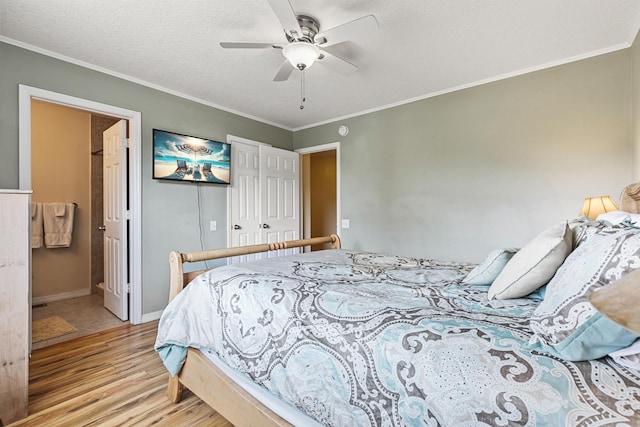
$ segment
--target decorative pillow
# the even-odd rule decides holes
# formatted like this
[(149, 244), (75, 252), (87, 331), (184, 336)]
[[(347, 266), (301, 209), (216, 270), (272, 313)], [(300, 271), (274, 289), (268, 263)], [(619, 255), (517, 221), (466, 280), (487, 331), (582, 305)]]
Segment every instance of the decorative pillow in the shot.
[(640, 336), (640, 312), (638, 309), (640, 306), (640, 267), (623, 275), (619, 280), (600, 288), (589, 294), (588, 299), (598, 312), (634, 333)]
[(585, 215), (575, 218), (567, 222), (573, 234), (572, 250), (577, 246), (577, 241), (581, 235), (579, 231), (591, 225), (596, 225), (601, 223), (591, 220)]
[(594, 221), (589, 223), (580, 225), (576, 227), (573, 231), (573, 247), (574, 249), (578, 247), (580, 243), (584, 242), (592, 236), (599, 233), (599, 230), (613, 226), (609, 223), (601, 221)]
[(469, 273), (463, 281), (463, 283), (474, 285), (490, 285), (503, 269), (508, 262), (516, 253), (519, 249), (511, 248), (504, 249), (497, 249), (489, 253), (486, 259)]
[(605, 221), (613, 225), (621, 224), (623, 223), (630, 226), (635, 226), (637, 229), (640, 225), (640, 214), (636, 214), (622, 211), (614, 211), (601, 214), (597, 217), (596, 221)]
[(625, 274), (634, 269), (640, 268), (640, 230), (623, 226), (611, 226), (595, 225), (584, 231), (576, 249), (567, 258), (547, 286), (544, 299), (533, 313), (530, 323), (533, 334), (530, 343), (533, 347), (567, 360), (588, 360), (602, 357), (611, 352), (629, 345), (634, 341), (636, 335), (599, 313), (588, 300), (588, 295), (595, 290), (617, 280)]
[(523, 297), (535, 291), (549, 281), (553, 276), (558, 268), (572, 250), (572, 233), (567, 222), (563, 222), (542, 232), (514, 255), (491, 285), (488, 292), (488, 299), (506, 299)]

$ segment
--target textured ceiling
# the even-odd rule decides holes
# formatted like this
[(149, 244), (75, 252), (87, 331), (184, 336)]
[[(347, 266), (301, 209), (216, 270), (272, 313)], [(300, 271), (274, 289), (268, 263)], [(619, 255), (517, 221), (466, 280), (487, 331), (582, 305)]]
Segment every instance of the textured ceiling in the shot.
[(283, 60), (279, 50), (224, 50), (219, 45), (220, 41), (285, 42), (280, 23), (266, 0), (0, 0), (0, 40), (44, 51), (177, 93), (235, 112), (289, 129), (298, 129), (371, 110), (630, 46), (640, 27), (640, 0), (351, 0), (289, 0), (296, 13), (314, 16), (325, 30), (368, 14), (376, 16), (380, 29), (374, 36), (335, 46), (335, 51), (359, 66), (358, 72), (348, 77), (335, 73), (320, 62), (306, 71), (306, 108), (300, 111), (300, 80), (297, 72), (286, 82), (272, 81)]

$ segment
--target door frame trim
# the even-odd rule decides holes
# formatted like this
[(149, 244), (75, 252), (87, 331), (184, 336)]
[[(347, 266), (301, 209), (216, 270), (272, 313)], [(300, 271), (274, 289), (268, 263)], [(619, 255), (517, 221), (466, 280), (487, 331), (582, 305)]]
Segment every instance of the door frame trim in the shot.
[(31, 190), (31, 100), (38, 100), (114, 117), (127, 120), (129, 124), (129, 209), (130, 213), (129, 234), (129, 269), (130, 286), (129, 303), (129, 321), (133, 324), (142, 323), (142, 243), (141, 186), (142, 166), (141, 155), (142, 135), (141, 112), (136, 111), (71, 96), (30, 86), (19, 84), (19, 190)]
[[(334, 150), (336, 151), (336, 231), (339, 236), (342, 234), (341, 219), (341, 156), (340, 149), (341, 143), (337, 140), (336, 142), (302, 148), (293, 150), (301, 155), (303, 155)], [(301, 208), (303, 204), (302, 199), (303, 195), (301, 193)], [(303, 187), (301, 184), (300, 189), (302, 193)], [(301, 230), (303, 230), (302, 223), (301, 225)], [(302, 214), (301, 216), (301, 222), (302, 220)]]

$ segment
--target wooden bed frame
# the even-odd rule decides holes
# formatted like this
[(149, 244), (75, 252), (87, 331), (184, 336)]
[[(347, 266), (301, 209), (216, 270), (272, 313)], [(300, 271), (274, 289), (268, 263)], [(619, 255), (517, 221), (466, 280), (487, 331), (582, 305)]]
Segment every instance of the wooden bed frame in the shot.
[[(229, 421), (237, 426), (292, 426), (288, 422), (250, 395), (213, 364), (197, 349), (189, 348), (185, 362), (179, 374), (169, 378), (168, 395), (171, 400), (176, 403), (180, 401), (185, 386)], [(170, 267), (170, 301), (193, 279), (208, 270), (202, 270), (184, 273), (183, 268), (184, 263), (210, 260), (313, 245), (329, 243), (333, 249), (340, 249), (340, 239), (336, 234), (330, 236), (240, 247), (187, 253), (171, 252), (169, 257)]]

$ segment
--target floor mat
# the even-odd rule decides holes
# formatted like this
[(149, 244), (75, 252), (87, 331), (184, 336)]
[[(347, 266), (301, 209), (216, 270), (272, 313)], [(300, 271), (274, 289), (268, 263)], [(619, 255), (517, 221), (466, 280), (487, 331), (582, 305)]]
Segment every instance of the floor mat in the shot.
[(32, 343), (34, 343), (58, 337), (64, 335), (72, 333), (78, 330), (61, 317), (59, 316), (53, 316), (42, 319), (32, 321)]

